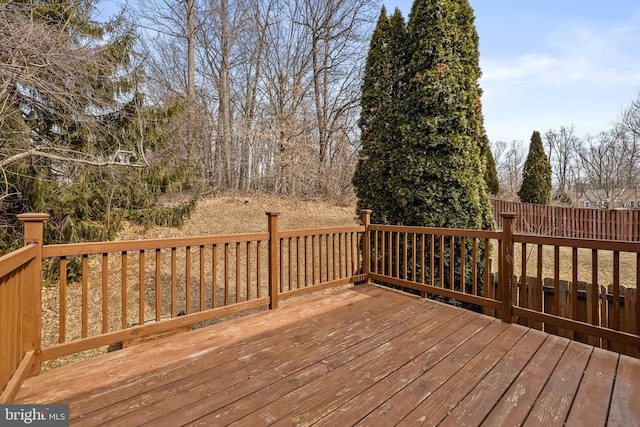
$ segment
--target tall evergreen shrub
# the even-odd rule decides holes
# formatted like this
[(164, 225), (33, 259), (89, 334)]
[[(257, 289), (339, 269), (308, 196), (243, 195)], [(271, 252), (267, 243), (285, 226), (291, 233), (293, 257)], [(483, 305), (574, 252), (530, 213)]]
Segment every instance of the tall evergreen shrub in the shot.
[[(485, 135), (482, 112), (478, 42), (473, 13), (468, 1), (440, 0), (416, 0), (411, 9), (403, 51), (394, 57), (405, 61), (402, 67), (381, 46), (387, 45), (376, 41), (382, 33), (380, 20), (372, 41), (369, 59), (383, 66), (365, 68), (361, 125), (362, 133), (362, 152), (354, 180), (361, 206), (381, 211), (376, 214), (390, 224), (453, 228), (490, 229), (494, 227), (485, 179), (488, 143)], [(380, 131), (372, 132), (369, 119), (372, 108), (377, 108), (366, 95), (369, 87), (380, 88), (392, 82), (396, 90), (380, 95), (380, 106), (394, 111), (381, 116)], [(448, 277), (451, 270), (457, 273), (456, 283), (460, 283), (460, 253), (466, 254), (467, 273), (472, 265), (469, 246), (462, 248), (460, 239), (455, 239), (456, 265), (451, 267), (447, 257), (443, 274)], [(385, 61), (399, 71), (394, 75), (384, 76)], [(442, 253), (449, 253), (448, 240)], [(382, 181), (386, 188), (381, 191)]]
[(362, 87), (361, 110), (359, 125), (361, 132), (361, 150), (353, 181), (356, 188), (360, 206), (373, 210), (372, 220), (377, 223), (386, 223), (394, 220), (398, 215), (393, 195), (395, 191), (391, 178), (391, 158), (398, 150), (402, 140), (400, 126), (402, 122), (402, 103), (401, 92), (405, 78), (405, 50), (406, 27), (404, 19), (398, 9), (389, 18), (383, 6), (371, 40), (369, 53), (366, 62)]
[(538, 131), (534, 131), (531, 137), (528, 154), (523, 169), (523, 180), (518, 195), (521, 201), (525, 203), (541, 204), (546, 205), (550, 204), (552, 187), (551, 166), (548, 158), (544, 150), (540, 134)]

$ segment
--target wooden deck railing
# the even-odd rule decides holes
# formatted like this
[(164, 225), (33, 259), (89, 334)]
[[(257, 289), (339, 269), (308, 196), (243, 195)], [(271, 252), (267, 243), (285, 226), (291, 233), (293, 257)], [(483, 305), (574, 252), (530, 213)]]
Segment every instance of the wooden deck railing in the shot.
[[(503, 214), (501, 218), (502, 230), (497, 232), (374, 225), (368, 226), (371, 242), (371, 263), (369, 279), (410, 289), (482, 308), (485, 313), (498, 316), (505, 322), (513, 321), (551, 333), (640, 358), (640, 300), (637, 296), (637, 288), (640, 284), (640, 243), (538, 236), (513, 233), (515, 214)], [(498, 263), (493, 267), (490, 257)]]
[(521, 318), (519, 323), (559, 335), (640, 358), (640, 300), (636, 291), (640, 283), (640, 243), (561, 238), (526, 235), (514, 235), (514, 245), (518, 246), (515, 256), (519, 258), (517, 273), (519, 280), (514, 288), (512, 314)]
[[(343, 284), (370, 281), (393, 285), (449, 300), (498, 316), (504, 321), (518, 323), (636, 356), (640, 347), (640, 301), (634, 296), (640, 281), (640, 244), (632, 243), (534, 236), (514, 233), (515, 214), (501, 215), (502, 231), (484, 231), (377, 225), (370, 224), (370, 211), (363, 210), (361, 226), (306, 230), (278, 231), (278, 213), (268, 213), (268, 232), (231, 235), (41, 246), (43, 215), (25, 218), (25, 243), (35, 243), (0, 259), (0, 355), (0, 388), (4, 389), (2, 399), (9, 402), (25, 376), (38, 371), (42, 361), (115, 343), (126, 343), (188, 327), (194, 324), (253, 309), (276, 308), (282, 300)], [(50, 340), (40, 338), (42, 260), (59, 268), (57, 317), (42, 326)], [(70, 262), (80, 267), (80, 279), (68, 276)], [(583, 258), (589, 259), (589, 277), (585, 277)], [(10, 306), (21, 312), (3, 309)], [(30, 316), (20, 316), (29, 310)], [(588, 286), (579, 282), (589, 280)]]
[[(146, 336), (160, 334), (224, 316), (266, 307), (277, 308), (280, 301), (291, 297), (365, 279), (360, 273), (359, 252), (356, 244), (365, 227), (350, 227), (279, 232), (277, 226), (278, 213), (268, 213), (269, 232), (260, 233), (164, 239), (43, 246), (43, 259), (59, 263), (59, 317), (56, 343), (46, 343), (42, 351), (42, 359), (46, 360), (115, 343), (126, 343)], [(74, 285), (72, 294), (67, 275), (67, 262), (75, 257), (81, 268), (80, 283)]]
[(24, 247), (0, 258), (0, 404), (10, 403), (16, 395), (23, 380), (30, 374), (38, 373), (40, 368), (39, 364), (41, 339), (41, 277), (42, 225), (49, 215), (37, 214), (25, 214), (18, 217), (24, 223)]
[(370, 225), (369, 230), (371, 238), (372, 256), (369, 279), (384, 283), (388, 283), (412, 289), (420, 292), (496, 309), (500, 309), (500, 301), (493, 296), (483, 292), (483, 284), (489, 282), (490, 266), (486, 251), (492, 243), (500, 246), (502, 237), (501, 232), (377, 225)]

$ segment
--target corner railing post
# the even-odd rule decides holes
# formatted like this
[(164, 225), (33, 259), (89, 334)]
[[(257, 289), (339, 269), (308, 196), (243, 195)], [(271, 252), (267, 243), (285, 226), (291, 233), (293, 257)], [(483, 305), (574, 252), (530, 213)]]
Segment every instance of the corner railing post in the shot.
[(512, 297), (513, 293), (514, 251), (513, 228), (514, 221), (516, 217), (516, 213), (501, 213), (503, 225), (502, 250), (502, 258), (499, 265), (501, 297), (502, 299), (501, 318), (503, 322), (512, 323), (512, 307), (513, 301)]
[(363, 274), (365, 275), (365, 279), (368, 283), (370, 280), (371, 256), (370, 244), (371, 240), (370, 233), (370, 223), (372, 210), (366, 209), (362, 209), (360, 212), (361, 217), (361, 221), (365, 229), (363, 236), (362, 253), (362, 260)]
[(36, 258), (32, 263), (26, 289), (23, 290), (22, 311), (24, 315), (23, 320), (23, 352), (34, 351), (36, 357), (34, 365), (30, 372), (33, 375), (40, 373), (40, 364), (42, 325), (42, 257), (43, 231), (44, 221), (49, 218), (49, 214), (39, 213), (17, 214), (17, 218), (23, 223), (24, 245), (36, 245), (37, 249), (37, 254)]
[(278, 229), (278, 217), (279, 213), (275, 212), (266, 212), (268, 219), (269, 245), (268, 279), (269, 295), (270, 298), (269, 309), (278, 309), (278, 295), (279, 289), (278, 276), (278, 248), (279, 244)]

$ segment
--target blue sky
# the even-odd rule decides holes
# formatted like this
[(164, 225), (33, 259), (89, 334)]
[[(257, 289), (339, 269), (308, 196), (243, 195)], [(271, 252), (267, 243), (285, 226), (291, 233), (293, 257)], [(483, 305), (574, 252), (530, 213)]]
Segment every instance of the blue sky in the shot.
[[(476, 26), (480, 39), (480, 63), (483, 73), (480, 83), (484, 93), (482, 101), (487, 134), (491, 141), (529, 140), (533, 130), (544, 132), (573, 124), (577, 135), (595, 134), (610, 127), (622, 110), (630, 105), (640, 94), (640, 2), (635, 0), (469, 0), (476, 14)], [(398, 6), (407, 20), (413, 0), (383, 0), (390, 14)]]

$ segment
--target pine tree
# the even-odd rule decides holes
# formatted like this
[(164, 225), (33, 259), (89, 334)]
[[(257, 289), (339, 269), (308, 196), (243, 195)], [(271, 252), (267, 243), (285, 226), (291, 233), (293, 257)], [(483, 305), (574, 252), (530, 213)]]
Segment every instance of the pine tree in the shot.
[[(94, 0), (78, 0), (67, 2), (42, 0), (38, 1), (0, 1), (3, 22), (0, 31), (3, 41), (11, 45), (13, 56), (0, 56), (0, 157), (4, 193), (0, 207), (2, 221), (0, 251), (19, 244), (19, 228), (14, 215), (23, 212), (48, 212), (52, 218), (45, 223), (45, 242), (50, 243), (108, 239), (114, 236), (122, 221), (135, 210), (135, 219), (141, 219), (140, 210), (152, 208), (160, 196), (187, 183), (192, 174), (175, 154), (178, 147), (170, 147), (171, 134), (177, 130), (173, 120), (183, 108), (181, 100), (165, 107), (152, 107), (147, 104), (141, 91), (145, 78), (143, 69), (134, 52), (136, 37), (133, 24), (120, 15), (106, 23), (94, 21), (91, 16), (98, 2)], [(162, 214), (148, 211), (145, 217)]]
[(550, 204), (552, 184), (551, 177), (551, 166), (548, 158), (544, 150), (541, 137), (539, 131), (534, 131), (531, 137), (528, 154), (523, 169), (523, 180), (518, 195), (521, 201), (525, 203), (541, 204), (546, 205)]
[(404, 78), (405, 56), (405, 39), (406, 27), (404, 19), (397, 8), (391, 17), (387, 16), (386, 9), (382, 7), (372, 38), (364, 72), (361, 103), (361, 113), (359, 124), (361, 131), (361, 149), (353, 180), (360, 206), (373, 210), (372, 221), (385, 223), (396, 216), (390, 168), (392, 154), (397, 151), (401, 141), (400, 127), (402, 116), (400, 92)]

